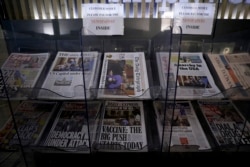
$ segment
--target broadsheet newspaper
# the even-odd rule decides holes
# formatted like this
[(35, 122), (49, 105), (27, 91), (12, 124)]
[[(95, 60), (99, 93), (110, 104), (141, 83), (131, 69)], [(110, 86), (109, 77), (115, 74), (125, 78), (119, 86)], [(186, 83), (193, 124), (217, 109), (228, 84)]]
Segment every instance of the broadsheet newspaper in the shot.
[[(40, 75), (45, 65), (49, 58), (49, 53), (11, 53), (1, 68), (3, 75), (0, 77), (3, 78), (7, 87), (8, 96), (11, 98), (20, 99), (26, 99), (29, 94), (35, 86)], [(3, 80), (0, 80), (0, 97), (6, 97), (6, 93), (4, 90), (4, 85)]]
[(236, 146), (240, 146), (240, 150), (242, 148), (243, 150), (246, 145), (249, 151), (250, 141), (250, 125), (249, 123), (235, 106), (230, 100), (198, 100), (198, 103), (203, 114), (217, 142), (218, 146), (222, 149), (227, 149), (236, 148)]
[(105, 103), (103, 115), (101, 122), (100, 136), (97, 140), (96, 150), (97, 148), (99, 151), (118, 152), (127, 152), (131, 151), (142, 152), (147, 152), (148, 149), (147, 144), (145, 121), (143, 105), (143, 101), (106, 101)]
[(128, 99), (133, 99), (131, 98), (140, 99), (150, 99), (149, 83), (148, 78), (145, 56), (144, 52), (114, 52), (108, 53), (108, 52), (104, 54), (104, 58), (99, 86), (98, 94), (98, 98)]
[[(230, 98), (237, 98), (241, 99), (248, 98), (250, 97), (250, 55), (247, 53), (235, 53), (233, 54), (209, 54), (207, 55), (209, 60), (210, 60), (211, 64), (215, 70), (215, 74), (216, 73), (225, 92)], [(234, 91), (234, 87), (236, 91)], [(230, 90), (232, 90), (232, 93), (231, 92)]]
[[(84, 99), (85, 97), (83, 79), (83, 69), (84, 71), (85, 82), (86, 94), (86, 98), (90, 98), (92, 94), (90, 90), (94, 84), (94, 80), (98, 63), (98, 52), (92, 51), (94, 52), (83, 52), (83, 59), (81, 56), (81, 52), (67, 52), (59, 51), (56, 56), (44, 82), (40, 91), (38, 98), (43, 99)], [(82, 67), (82, 60), (83, 60), (83, 64), (84, 70)]]
[[(167, 97), (173, 99), (176, 91), (176, 99), (181, 100), (188, 100), (206, 98), (210, 97), (217, 98), (222, 98), (223, 96), (221, 92), (215, 83), (201, 52), (181, 52), (178, 61), (178, 53), (171, 53), (170, 57), (168, 52), (157, 52), (156, 54), (160, 83), (163, 90), (161, 95), (166, 99), (166, 91), (168, 91)], [(179, 60), (179, 67), (177, 71), (178, 64)], [(169, 64), (169, 62), (171, 56), (171, 60)], [(176, 83), (177, 80), (177, 85)]]
[[(154, 101), (153, 103), (156, 114), (156, 118), (159, 135), (161, 141), (163, 145), (163, 151), (168, 151), (170, 147), (170, 151), (207, 151), (212, 150), (206, 136), (195, 112), (190, 101), (175, 101), (175, 103), (172, 101), (167, 102), (163, 101)], [(163, 130), (163, 122), (165, 127)], [(163, 136), (163, 142), (162, 139), (162, 134)], [(166, 108), (166, 110), (163, 109)], [(166, 102), (166, 107), (165, 105)], [(164, 118), (165, 114), (165, 119)]]
[[(20, 103), (15, 111), (14, 115), (18, 131), (22, 146), (33, 146), (38, 144), (49, 121), (55, 111), (57, 106), (57, 102), (53, 102), (33, 101), (22, 101), (24, 102)], [(0, 143), (1, 149), (15, 149), (16, 145), (20, 145), (16, 131), (14, 129), (14, 123), (12, 117), (10, 117), (3, 128), (0, 129)]]
[[(87, 104), (83, 102), (72, 101), (70, 102), (64, 102), (61, 107), (59, 112), (56, 117), (49, 133), (43, 145), (44, 146), (64, 151), (80, 152), (85, 153), (89, 153), (91, 144), (96, 134), (98, 125), (96, 124), (98, 123), (97, 116), (100, 110), (101, 103), (97, 101), (89, 101)], [(89, 135), (92, 139), (90, 141)], [(89, 125), (89, 130), (88, 128)]]

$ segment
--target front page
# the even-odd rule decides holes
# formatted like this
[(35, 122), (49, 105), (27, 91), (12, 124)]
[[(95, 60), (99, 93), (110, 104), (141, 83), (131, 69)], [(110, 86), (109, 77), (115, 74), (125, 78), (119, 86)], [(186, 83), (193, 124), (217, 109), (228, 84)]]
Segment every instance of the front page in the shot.
[(147, 152), (148, 149), (147, 144), (145, 121), (143, 103), (142, 101), (106, 101), (103, 114), (101, 121), (102, 122), (101, 126), (100, 135), (98, 140), (96, 149), (99, 151), (118, 152), (127, 152), (132, 151), (143, 152)]
[(211, 62), (212, 65), (215, 70), (218, 77), (223, 86), (223, 89), (229, 92), (230, 92), (229, 89), (232, 88), (238, 88), (238, 92), (234, 95), (230, 94), (231, 98), (249, 98), (250, 94), (249, 87), (250, 89), (250, 57), (248, 53), (236, 53), (232, 54), (208, 54), (208, 57)]
[[(29, 94), (35, 86), (40, 75), (45, 65), (49, 58), (49, 53), (11, 53), (10, 55), (1, 68), (2, 72), (2, 74), (1, 78), (3, 78), (5, 82), (7, 91), (8, 91), (8, 95), (10, 98), (21, 99), (26, 99)], [(0, 82), (0, 97), (7, 97), (5, 92), (4, 89), (4, 84), (2, 79)]]
[[(166, 99), (166, 91), (168, 92), (167, 96), (173, 100), (176, 91), (176, 99), (181, 100), (188, 100), (204, 98), (212, 97), (215, 98), (221, 98), (223, 97), (220, 91), (215, 83), (213, 78), (209, 70), (201, 52), (194, 53), (188, 52), (181, 52), (178, 60), (178, 53), (172, 53), (170, 57), (169, 52), (158, 52), (156, 55), (160, 79), (160, 83), (163, 90), (162, 96)], [(179, 68), (178, 66), (178, 62), (179, 60)], [(178, 74), (177, 71), (177, 66), (178, 68)]]
[[(211, 147), (202, 128), (190, 101), (177, 101), (175, 102), (155, 101), (153, 102), (157, 118), (156, 118), (159, 136), (161, 140), (163, 134), (163, 151), (168, 151), (169, 145), (171, 151), (175, 151), (177, 147), (182, 149), (179, 151), (204, 151), (211, 150)], [(166, 102), (166, 111), (164, 110)], [(164, 118), (164, 111), (165, 112), (165, 119)], [(163, 125), (165, 126), (163, 129)], [(171, 142), (170, 140), (171, 137)]]
[(250, 125), (249, 123), (236, 107), (231, 100), (223, 100), (219, 101), (213, 100), (199, 100), (198, 103), (203, 115), (207, 122), (216, 140), (218, 146), (222, 149), (226, 149), (226, 150), (230, 149), (235, 148), (238, 146), (242, 147), (243, 150), (245, 146), (246, 147), (249, 148), (250, 144)]
[(57, 53), (57, 55), (43, 84), (38, 97), (42, 99), (84, 99), (85, 97), (84, 91), (83, 76), (83, 69), (84, 71), (85, 83), (86, 93), (86, 97), (89, 98), (91, 97), (91, 93), (90, 89), (93, 84), (94, 79), (96, 72), (98, 57), (98, 52), (83, 52), (83, 62), (84, 70), (82, 67), (82, 58), (80, 52), (61, 52), (63, 51)]
[[(92, 141), (96, 134), (96, 130), (97, 126), (96, 118), (99, 111), (100, 111), (101, 103), (96, 101), (90, 101), (87, 103), (76, 101), (68, 102), (64, 101), (55, 119), (48, 135), (43, 145), (48, 148), (56, 148), (59, 150), (74, 152), (89, 153)], [(85, 108), (88, 107), (88, 110)], [(91, 141), (90, 139), (91, 136)]]
[(20, 103), (15, 111), (14, 115), (15, 119), (15, 122), (17, 126), (18, 132), (21, 142), (20, 144), (16, 131), (14, 129), (14, 122), (11, 116), (8, 121), (6, 123), (0, 130), (0, 148), (3, 149), (13, 149), (18, 148), (19, 145), (22, 144), (22, 146), (34, 146), (38, 144), (40, 140), (43, 135), (44, 131), (52, 116), (56, 109), (58, 103), (56, 102), (49, 102), (25, 100), (21, 103)]
[(148, 76), (146, 66), (145, 56), (143, 52), (114, 52), (110, 53), (106, 52), (104, 56), (98, 94), (98, 98), (102, 98), (129, 99), (135, 98), (136, 99), (150, 99)]

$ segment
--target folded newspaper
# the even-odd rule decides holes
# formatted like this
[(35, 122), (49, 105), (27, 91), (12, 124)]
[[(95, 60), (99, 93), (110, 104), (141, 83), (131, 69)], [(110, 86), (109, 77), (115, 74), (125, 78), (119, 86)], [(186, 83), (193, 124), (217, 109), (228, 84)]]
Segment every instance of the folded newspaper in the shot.
[(95, 138), (96, 133), (96, 129), (98, 126), (98, 121), (97, 116), (100, 110), (101, 106), (101, 102), (97, 101), (90, 101), (86, 103), (78, 101), (64, 101), (60, 109), (46, 138), (41, 144), (47, 148), (56, 149), (61, 151), (72, 152), (89, 153), (90, 151), (91, 144), (93, 140), (91, 139)]
[(186, 152), (191, 151), (211, 151), (211, 147), (203, 129), (196, 114), (190, 101), (171, 101), (167, 102), (163, 101), (154, 101), (153, 103), (156, 115), (157, 126), (161, 144), (163, 144), (162, 151), (176, 151)]
[(105, 104), (104, 109), (102, 113), (101, 120), (100, 133), (98, 137), (97, 135), (97, 140), (96, 144), (94, 148), (99, 151), (104, 152), (147, 152), (148, 148), (146, 130), (145, 118), (144, 114), (143, 101), (106, 101)]
[(143, 52), (116, 52), (108, 53), (108, 52), (104, 54), (104, 58), (103, 62), (102, 69), (99, 86), (98, 94), (98, 98), (121, 99), (150, 99), (150, 95), (148, 77), (146, 66), (145, 56)]
[[(48, 124), (56, 111), (58, 103), (56, 102), (50, 102), (30, 100), (23, 100), (17, 107), (14, 112), (15, 121), (11, 116), (9, 118), (4, 125), (0, 130), (0, 149), (6, 150), (16, 150), (20, 148), (20, 144), (25, 147), (30, 146), (37, 146), (43, 135)], [(15, 124), (18, 131), (18, 135), (15, 129)]]
[[(36, 86), (38, 82), (38, 80), (49, 58), (50, 54), (48, 53), (11, 53), (9, 57), (6, 60), (1, 68), (0, 83), (0, 97), (5, 98), (7, 97), (7, 92), (9, 98), (14, 99), (18, 99), (22, 100), (26, 99), (30, 96), (32, 95), (33, 90)], [(5, 81), (6, 89), (4, 89), (4, 88), (4, 83)]]
[(160, 81), (160, 84), (162, 88), (162, 97), (165, 98), (167, 97), (171, 99), (175, 98), (179, 100), (187, 100), (207, 98), (213, 97), (214, 98), (224, 98), (221, 92), (215, 83), (213, 78), (205, 61), (201, 52), (181, 52), (179, 57), (178, 53), (171, 53), (171, 57), (168, 52), (157, 52), (156, 55), (157, 62)]
[(205, 99), (207, 100), (198, 100), (198, 104), (212, 134), (216, 141), (216, 144), (220, 150), (229, 151), (249, 151), (250, 145), (250, 124), (232, 100), (221, 100), (219, 101), (215, 99), (211, 100)]
[(217, 79), (218, 84), (224, 92), (225, 96), (230, 98), (233, 99), (249, 99), (250, 95), (250, 57), (249, 53), (236, 53), (232, 54), (207, 54), (206, 56), (211, 68), (214, 72), (215, 76)]
[[(83, 52), (81, 57), (81, 52), (65, 52), (61, 51), (58, 52), (54, 61), (50, 69), (39, 93), (38, 98), (43, 99), (60, 99), (58, 100), (67, 99), (85, 99), (85, 94), (84, 90), (86, 89), (86, 97), (87, 99), (91, 98), (92, 94), (91, 89), (95, 84), (95, 77), (98, 71), (97, 69), (99, 62), (98, 56), (98, 52)], [(83, 73), (85, 80), (85, 88), (84, 86), (83, 77)]]

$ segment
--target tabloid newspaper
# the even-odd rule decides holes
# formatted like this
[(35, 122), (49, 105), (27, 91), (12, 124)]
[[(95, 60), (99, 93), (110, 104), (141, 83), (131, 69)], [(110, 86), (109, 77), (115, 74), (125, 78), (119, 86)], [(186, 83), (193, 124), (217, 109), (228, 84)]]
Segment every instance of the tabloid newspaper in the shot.
[(150, 95), (148, 77), (144, 52), (112, 52), (110, 53), (108, 52), (104, 54), (104, 58), (103, 62), (102, 69), (99, 86), (98, 98), (121, 99), (133, 99), (131, 98), (140, 99), (150, 99)]
[[(102, 103), (97, 101), (88, 101), (87, 103), (83, 102), (73, 101), (64, 101), (55, 119), (50, 131), (42, 145), (49, 148), (55, 148), (62, 151), (78, 152), (85, 153), (90, 153), (90, 148), (89, 148), (94, 140), (97, 131), (98, 123), (98, 116), (100, 109)], [(89, 125), (89, 130), (88, 128)]]
[[(249, 98), (250, 96), (250, 55), (247, 53), (235, 53), (233, 54), (207, 54), (208, 60), (210, 61), (210, 65), (212, 66), (215, 71), (215, 73), (217, 76), (218, 80), (222, 86), (222, 90), (226, 90), (225, 94), (231, 98), (235, 98), (240, 99)], [(237, 89), (230, 89), (232, 88), (239, 88)], [(235, 91), (232, 90), (237, 90)]]
[(204, 117), (209, 125), (210, 129), (214, 136), (219, 147), (219, 148), (227, 150), (228, 149), (232, 149), (237, 148), (234, 146), (240, 146), (239, 148), (243, 150), (247, 147), (249, 151), (250, 141), (250, 125), (249, 123), (240, 112), (233, 103), (232, 101), (228, 100), (198, 100), (198, 103), (202, 112)]
[[(95, 77), (96, 72), (97, 74), (98, 63), (99, 59), (98, 52), (93, 51), (89, 52), (83, 52), (83, 58), (81, 56), (81, 52), (69, 52), (59, 51), (56, 56), (49, 71), (40, 91), (38, 97), (40, 99), (56, 99), (60, 100), (67, 99), (85, 99), (85, 96), (83, 80), (83, 70), (84, 72), (85, 81), (86, 95), (87, 100), (92, 97), (91, 88), (96, 84), (94, 83)], [(82, 67), (82, 60), (83, 60), (83, 64), (84, 70)]]
[(99, 151), (110, 152), (130, 152), (128, 151), (137, 152), (147, 152), (148, 149), (147, 144), (146, 132), (144, 112), (143, 105), (143, 101), (106, 101), (105, 103), (103, 115), (101, 121), (100, 134), (98, 138), (96, 147)]
[[(162, 93), (163, 98), (166, 98), (166, 91), (169, 91), (167, 96), (171, 99), (175, 98), (174, 97), (176, 91), (176, 100), (188, 100), (206, 98), (210, 97), (217, 98), (222, 98), (223, 96), (221, 92), (215, 83), (201, 52), (181, 52), (178, 61), (178, 53), (171, 53), (171, 57), (168, 52), (157, 52), (156, 54), (160, 83), (163, 90)], [(177, 71), (178, 62), (179, 60), (179, 67)], [(169, 62), (170, 56), (172, 61)], [(175, 84), (177, 80), (177, 85)], [(177, 89), (174, 87), (177, 86)], [(178, 70), (178, 75), (177, 73)]]
[[(4, 79), (7, 88), (8, 96), (11, 98), (20, 99), (25, 100), (29, 94), (36, 85), (37, 81), (49, 58), (49, 53), (11, 53), (9, 57), (6, 60), (1, 68), (2, 72), (2, 76), (0, 77)], [(6, 92), (4, 89), (4, 84), (2, 79), (0, 81), (0, 97), (6, 97)]]
[[(18, 130), (19, 138), (20, 136), (22, 146), (36, 146), (40, 140), (47, 125), (50, 119), (56, 110), (57, 106), (57, 102), (34, 101), (26, 100), (28, 101), (23, 101), (20, 103), (15, 111), (14, 115)], [(20, 144), (18, 138), (17, 134), (14, 128), (14, 123), (12, 117), (10, 117), (8, 121), (6, 123), (0, 130), (0, 144), (2, 149), (17, 149), (17, 147), (16, 146)]]
[[(211, 147), (204, 132), (202, 127), (190, 101), (175, 101), (175, 103), (172, 101), (166, 103), (165, 101), (154, 101), (153, 103), (156, 115), (156, 119), (160, 140), (163, 145), (163, 151), (169, 151), (179, 151), (183, 152), (188, 151), (210, 151)], [(163, 130), (163, 123), (165, 128)], [(163, 139), (161, 138), (164, 134)], [(166, 121), (164, 125), (164, 120)], [(165, 120), (164, 118), (165, 113)], [(166, 108), (166, 110), (163, 109)], [(166, 111), (166, 113), (163, 112)], [(170, 139), (171, 136), (171, 141)]]

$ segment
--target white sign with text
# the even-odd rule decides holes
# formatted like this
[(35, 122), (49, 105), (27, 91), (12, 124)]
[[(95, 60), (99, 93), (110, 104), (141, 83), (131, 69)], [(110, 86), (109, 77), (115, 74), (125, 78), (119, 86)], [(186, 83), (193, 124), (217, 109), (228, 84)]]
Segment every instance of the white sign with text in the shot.
[(90, 4), (82, 4), (82, 11), (83, 21), (84, 35), (124, 35), (124, 8), (123, 4), (108, 4), (92, 3)]
[(185, 34), (191, 34), (196, 35), (194, 34), (205, 35), (211, 35), (212, 31), (214, 18), (215, 10), (215, 4), (213, 3), (175, 3), (174, 8), (174, 26), (177, 27), (181, 27), (182, 29), (182, 33)]

